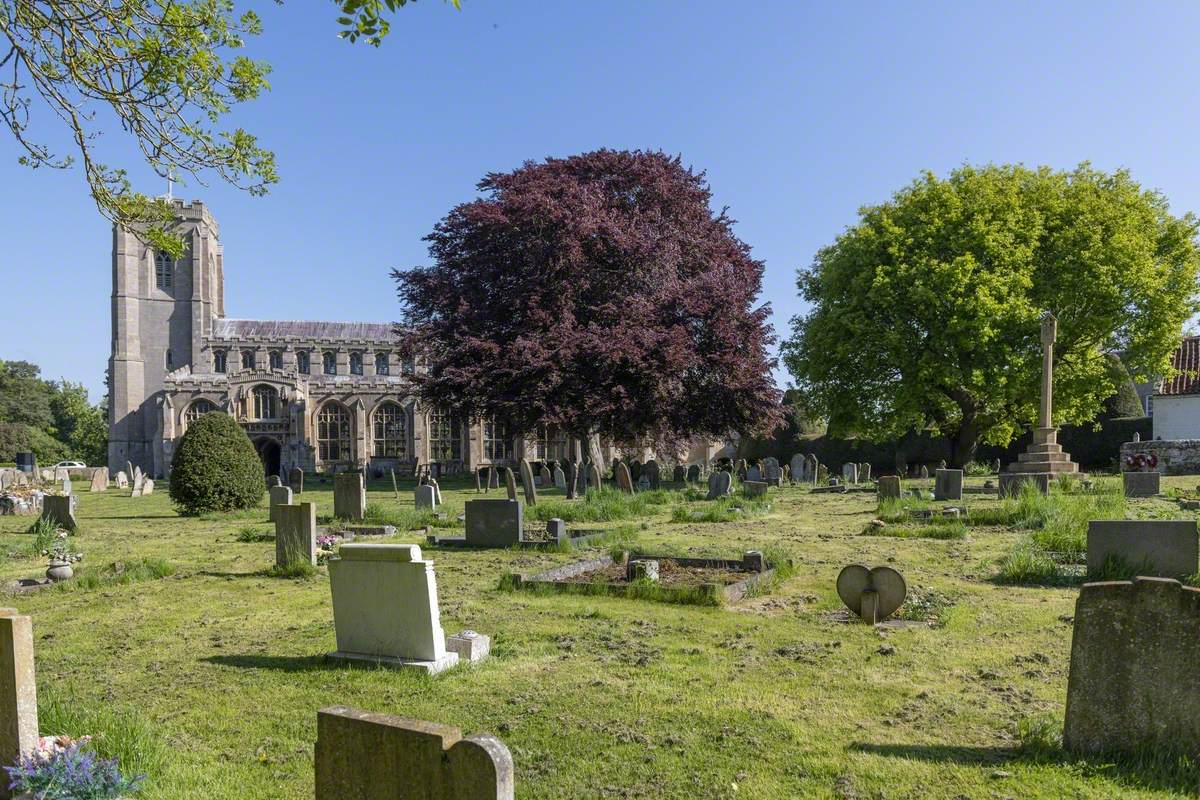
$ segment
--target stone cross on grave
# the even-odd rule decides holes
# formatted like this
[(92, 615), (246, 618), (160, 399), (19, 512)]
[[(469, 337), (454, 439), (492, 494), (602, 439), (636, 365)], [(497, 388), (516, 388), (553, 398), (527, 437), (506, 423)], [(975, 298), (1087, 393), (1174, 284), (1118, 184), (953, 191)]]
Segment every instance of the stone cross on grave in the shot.
[(1057, 330), (1057, 321), (1053, 314), (1048, 311), (1041, 316), (1041, 340), (1043, 347), (1043, 369), (1041, 389), (1041, 399), (1039, 419), (1039, 429), (1052, 429), (1053, 353)]

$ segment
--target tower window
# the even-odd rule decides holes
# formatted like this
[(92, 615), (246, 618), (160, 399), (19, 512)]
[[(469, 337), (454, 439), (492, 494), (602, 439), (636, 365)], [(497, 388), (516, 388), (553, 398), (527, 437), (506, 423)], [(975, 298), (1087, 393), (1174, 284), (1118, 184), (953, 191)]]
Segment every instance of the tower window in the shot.
[(337, 373), (336, 354), (331, 351), (327, 351), (322, 354), (322, 365), (324, 374), (331, 375), (336, 375)]
[(253, 350), (246, 349), (241, 352), (241, 365), (243, 369), (254, 369), (255, 365), (255, 354)]
[(213, 368), (215, 373), (226, 373), (227, 369), (227, 353), (223, 350), (217, 350), (213, 352)]
[(271, 369), (283, 369), (283, 357), (282, 352), (275, 350), (269, 352), (269, 365)]
[(363, 353), (355, 352), (350, 353), (349, 363), (350, 373), (354, 375), (363, 375)]
[(375, 353), (375, 371), (377, 375), (385, 376), (389, 374), (389, 370), (388, 353)]
[(160, 252), (155, 254), (155, 279), (157, 288), (164, 291), (171, 291), (173, 287), (174, 260), (166, 253)]
[(165, 352), (165, 367), (169, 372), (173, 367), (172, 351), (168, 348)]
[(309, 374), (310, 370), (310, 354), (306, 351), (299, 351), (297, 354), (297, 369), (300, 374)]

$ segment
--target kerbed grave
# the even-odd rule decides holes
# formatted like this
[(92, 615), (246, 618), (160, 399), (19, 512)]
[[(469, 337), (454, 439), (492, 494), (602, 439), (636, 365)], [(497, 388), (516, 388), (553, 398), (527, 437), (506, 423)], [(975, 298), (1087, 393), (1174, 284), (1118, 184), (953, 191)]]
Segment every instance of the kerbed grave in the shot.
[(523, 518), (524, 504), (519, 500), (493, 499), (468, 500), (465, 507), (465, 536), (427, 536), (427, 543), (435, 546), (493, 548), (521, 547), (525, 548), (556, 547), (562, 545), (581, 546), (605, 536), (609, 531), (601, 529), (569, 529), (562, 519), (553, 519), (543, 524), (528, 525)]
[(781, 565), (767, 562), (759, 551), (748, 551), (741, 560), (622, 554), (620, 560), (607, 555), (565, 565), (530, 576), (515, 573), (505, 576), (504, 584), (513, 588), (546, 588), (557, 591), (582, 594), (607, 594), (668, 602), (704, 602), (719, 604), (739, 601), (757, 587), (773, 579)]

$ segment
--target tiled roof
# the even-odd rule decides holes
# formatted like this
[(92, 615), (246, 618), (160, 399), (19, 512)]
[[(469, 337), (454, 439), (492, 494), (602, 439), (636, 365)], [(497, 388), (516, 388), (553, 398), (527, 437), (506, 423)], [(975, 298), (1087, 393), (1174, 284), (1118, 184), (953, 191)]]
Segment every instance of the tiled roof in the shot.
[(253, 338), (280, 339), (286, 337), (309, 339), (359, 341), (387, 341), (395, 338), (393, 324), (386, 323), (252, 320), (218, 318), (215, 322), (214, 337), (226, 339), (244, 339)]
[(1172, 366), (1177, 373), (1174, 377), (1163, 380), (1159, 388), (1159, 394), (1170, 395), (1200, 394), (1200, 336), (1184, 338), (1172, 357)]

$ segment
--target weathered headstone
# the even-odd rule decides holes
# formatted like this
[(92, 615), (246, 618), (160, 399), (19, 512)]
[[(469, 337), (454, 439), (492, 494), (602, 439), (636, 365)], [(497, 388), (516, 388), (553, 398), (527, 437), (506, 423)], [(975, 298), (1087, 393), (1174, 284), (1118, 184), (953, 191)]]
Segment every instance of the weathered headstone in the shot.
[(999, 474), (1002, 468), (1001, 462), (999, 458), (994, 459), (991, 465), (991, 472), (994, 474)]
[(590, 476), (588, 484), (588, 489), (598, 491), (603, 489), (603, 478), (598, 464), (591, 464), (589, 472)]
[(1141, 577), (1133, 581), (1084, 583), (1077, 600), (1074, 617), (1063, 742), (1064, 749), (1080, 754), (1123, 753), (1180, 753), (1190, 755), (1200, 752), (1200, 607), (1200, 590), (1182, 587), (1176, 580)]
[[(316, 521), (316, 504), (309, 502), (304, 503), (281, 505), (275, 508), (275, 528), (276, 564), (282, 568), (298, 563), (308, 563), (313, 565), (317, 564)], [(275, 491), (279, 489), (290, 491), (290, 487), (277, 487)]]
[(934, 499), (937, 501), (956, 500), (962, 500), (963, 478), (963, 470), (947, 469), (936, 470), (935, 477)]
[[(31, 617), (18, 614), (14, 608), (0, 608), (0, 764), (7, 766), (14, 765), (23, 757), (33, 755), (37, 749), (39, 735), (34, 654)], [(12, 797), (7, 774), (0, 784), (0, 798)]]
[(814, 474), (814, 484), (823, 485), (829, 480), (829, 471), (826, 465), (817, 462)]
[(294, 467), (289, 471), (288, 478), (289, 485), (295, 495), (302, 494), (304, 487), (304, 471), (299, 467)]
[(116, 483), (118, 488), (128, 488), (129, 484), (127, 473), (123, 470), (117, 472)]
[(435, 674), (456, 664), (459, 656), (446, 650), (444, 633), (441, 627), (433, 562), (422, 559), (418, 545), (352, 543), (341, 545), (337, 558), (330, 559), (329, 570), (338, 651), (329, 655), (334, 660), (365, 661), (386, 666), (412, 668)]
[(1192, 576), (1200, 567), (1200, 536), (1195, 519), (1183, 520), (1093, 520), (1088, 522), (1087, 543), (1087, 566), (1089, 575), (1101, 575), (1108, 560), (1113, 558), (1118, 565), (1134, 570), (1138, 575), (1175, 578)]
[(626, 567), (626, 580), (630, 583), (641, 580), (653, 582), (658, 582), (660, 575), (660, 564), (659, 560), (644, 558), (637, 558), (628, 560)]
[(745, 494), (749, 497), (760, 497), (766, 495), (769, 484), (764, 481), (756, 481), (748, 480), (743, 483)]
[(631, 474), (630, 469), (624, 462), (619, 462), (616, 467), (615, 480), (619, 490), (628, 494), (632, 494), (634, 490), (633, 480)]
[(661, 485), (661, 479), (660, 466), (656, 460), (652, 459), (644, 463), (641, 477), (645, 477), (648, 481), (650, 490), (658, 490)]
[(928, 479), (929, 475), (929, 471), (926, 465), (922, 464), (920, 468), (919, 477), (923, 479)]
[(567, 468), (565, 476), (566, 480), (567, 499), (575, 499), (578, 495), (578, 491), (580, 476), (580, 466), (574, 461), (567, 462)]
[(837, 592), (848, 608), (865, 622), (872, 624), (883, 621), (901, 607), (907, 594), (906, 581), (898, 571), (888, 566), (867, 567), (859, 563), (846, 566), (839, 574), (836, 583)]
[(763, 458), (762, 467), (762, 480), (772, 486), (777, 486), (781, 485), (782, 479), (782, 473), (778, 459), (771, 457)]
[(279, 475), (271, 475), (266, 478), (267, 484), (267, 488), (270, 489), (282, 486), (282, 481)]
[(101, 467), (93, 470), (89, 488), (90, 492), (104, 492), (108, 489), (109, 476), (107, 467)]
[(338, 473), (334, 477), (334, 517), (341, 519), (347, 519), (355, 521), (361, 521), (365, 515), (366, 505), (366, 496), (363, 473), (355, 471)]
[(901, 477), (894, 475), (888, 476), (880, 476), (877, 482), (879, 499), (899, 499), (902, 495), (902, 486)]
[(689, 483), (698, 483), (701, 478), (701, 467), (697, 464), (692, 464), (687, 468), (686, 477), (686, 481)]
[(540, 486), (544, 488), (549, 488), (553, 482), (552, 474), (549, 468), (544, 463), (540, 468), (538, 478), (539, 476)]
[(440, 506), (443, 505), (443, 500), (439, 481), (434, 478), (429, 478), (427, 482), (433, 489), (436, 506)]
[(718, 470), (710, 474), (708, 482), (708, 492), (706, 498), (708, 500), (714, 500), (729, 495), (732, 489), (732, 477), (729, 472), (722, 470)]
[(293, 498), (292, 488), (285, 486), (276, 486), (269, 489), (269, 520), (275, 523), (278, 519), (278, 513), (277, 509), (281, 506), (291, 505)]
[(484, 547), (511, 547), (523, 540), (523, 511), (521, 501), (514, 499), (478, 499), (465, 502), (465, 515), (466, 541), (468, 545)]
[(42, 509), (41, 518), (58, 527), (74, 532), (77, 528), (77, 523), (75, 513), (77, 505), (77, 498), (72, 495), (45, 495), (42, 500)]
[(415, 488), (414, 505), (417, 510), (432, 510), (437, 508), (436, 492), (433, 486), (428, 484), (419, 485)]
[(483, 493), (484, 487), (484, 481), (486, 479), (481, 476), (485, 468), (478, 467), (474, 470), (475, 486), (476, 493)]
[(869, 462), (863, 462), (859, 464), (859, 480), (864, 483), (869, 483), (871, 480), (872, 467)]
[(1132, 471), (1122, 472), (1123, 487), (1125, 496), (1135, 498), (1156, 496), (1160, 494), (1161, 476), (1157, 471), (1140, 472)]
[(536, 505), (537, 501), (537, 491), (534, 482), (533, 473), (530, 463), (525, 459), (521, 459), (519, 463), (520, 476), (523, 488), (525, 501), (526, 505)]
[(560, 466), (556, 465), (552, 472), (553, 484), (556, 488), (566, 490), (567, 484), (566, 474)]
[(143, 497), (152, 495), (155, 488), (155, 483), (153, 479), (147, 478), (143, 482), (142, 495)]
[(636, 484), (640, 479), (642, 474), (643, 466), (639, 460), (635, 459), (628, 466), (628, 470), (630, 474), (632, 483)]
[(680, 464), (678, 464), (673, 467), (672, 474), (672, 483), (682, 483), (687, 481), (687, 468)]
[(489, 467), (488, 478), (488, 489), (499, 489), (499, 479), (500, 481), (499, 472), (494, 465), (493, 467)]
[(517, 500), (517, 494), (515, 477), (511, 468), (506, 467), (503, 469), (508, 500), (513, 501)]
[(854, 485), (858, 483), (858, 465), (854, 462), (843, 464), (842, 475), (844, 482), (848, 485)]
[(747, 468), (744, 479), (745, 481), (760, 482), (763, 478), (762, 471), (758, 464), (752, 464)]
[(131, 497), (142, 497), (145, 479), (140, 470), (134, 472), (133, 482), (131, 492)]
[(463, 738), (459, 728), (334, 706), (322, 709), (318, 714), (317, 742), (315, 748), (315, 800), (514, 800), (514, 768), (511, 754), (501, 740), (484, 733)]
[(807, 479), (807, 471), (809, 462), (807, 456), (801, 453), (794, 454), (789, 463), (793, 480), (798, 481), (803, 481)]

